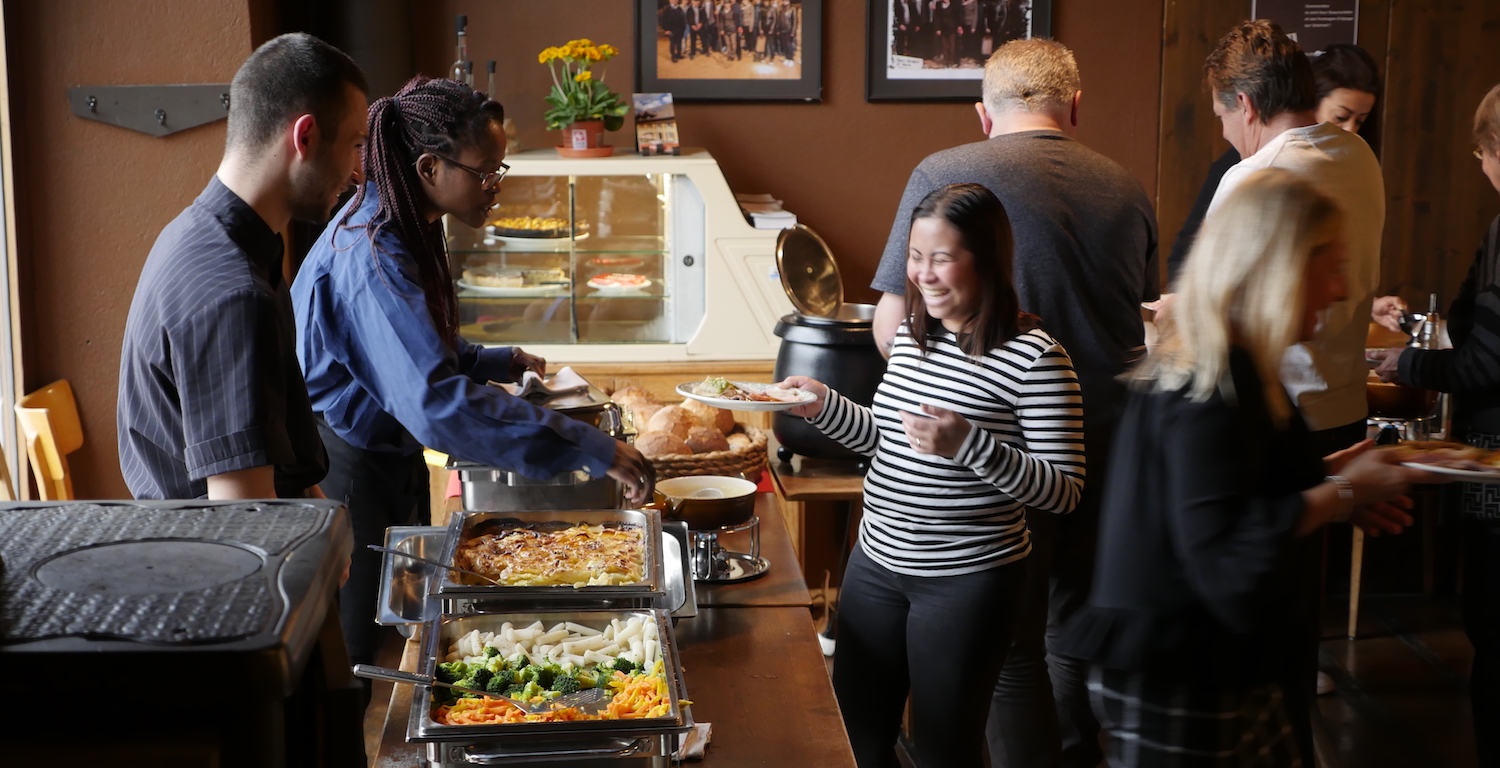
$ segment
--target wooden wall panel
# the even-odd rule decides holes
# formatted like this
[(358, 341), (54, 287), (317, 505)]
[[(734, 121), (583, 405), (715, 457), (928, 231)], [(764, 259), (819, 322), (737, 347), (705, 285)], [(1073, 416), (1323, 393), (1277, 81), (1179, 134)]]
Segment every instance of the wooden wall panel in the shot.
[(1383, 256), (1383, 278), (1386, 288), (1402, 287), (1401, 294), (1411, 303), (1425, 309), (1427, 293), (1436, 292), (1443, 308), (1451, 301), (1490, 220), (1500, 211), (1500, 199), (1485, 179), (1471, 153), (1472, 114), (1483, 94), (1500, 79), (1500, 0), (1390, 0), (1389, 43), (1385, 59), (1387, 74), (1382, 161), (1388, 200)]
[(1249, 0), (1165, 0), (1162, 51), (1161, 103), (1157, 199), (1162, 275), (1166, 275), (1166, 258), (1206, 176), (1209, 165), (1230, 146), (1223, 138), (1220, 123), (1213, 114), (1210, 97), (1203, 84), (1202, 69), (1206, 57), (1219, 38), (1234, 24), (1248, 18), (1251, 9)]

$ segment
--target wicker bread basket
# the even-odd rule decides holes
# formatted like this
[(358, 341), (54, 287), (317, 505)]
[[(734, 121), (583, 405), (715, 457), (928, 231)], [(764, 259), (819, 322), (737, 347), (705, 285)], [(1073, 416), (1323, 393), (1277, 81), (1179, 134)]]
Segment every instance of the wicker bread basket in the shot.
[(652, 459), (658, 479), (697, 475), (744, 476), (753, 482), (758, 481), (767, 459), (767, 437), (765, 431), (752, 426), (742, 424), (738, 426), (751, 438), (750, 446), (741, 450), (728, 450), (694, 454), (671, 454), (659, 456)]

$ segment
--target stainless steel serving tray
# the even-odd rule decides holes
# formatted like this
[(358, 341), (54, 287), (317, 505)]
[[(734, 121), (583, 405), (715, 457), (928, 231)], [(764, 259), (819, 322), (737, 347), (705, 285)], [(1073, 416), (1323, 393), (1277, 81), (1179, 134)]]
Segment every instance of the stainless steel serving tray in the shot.
[(648, 607), (666, 593), (662, 552), (662, 524), (659, 512), (651, 510), (554, 510), (550, 511), (501, 512), (460, 511), (453, 514), (440, 561), (453, 564), (458, 545), (473, 536), (476, 528), (498, 525), (504, 527), (512, 524), (520, 526), (592, 524), (619, 524), (639, 527), (643, 533), (643, 580), (632, 584), (587, 586), (505, 586), (464, 584), (454, 581), (452, 572), (446, 570), (434, 577), (434, 593), (446, 601), (460, 599), (485, 602), (489, 606), (502, 601), (523, 601), (534, 605), (542, 603), (559, 607), (606, 600), (616, 604), (623, 600), (634, 601), (634, 607)]
[(505, 621), (524, 626), (538, 620), (547, 625), (568, 621), (597, 628), (607, 626), (611, 619), (626, 620), (637, 615), (656, 624), (669, 693), (670, 709), (666, 717), (648, 719), (510, 723), (504, 724), (456, 726), (440, 724), (433, 720), (430, 687), (414, 684), (407, 733), (408, 742), (478, 743), (500, 739), (532, 739), (555, 742), (559, 736), (574, 735), (582, 741), (627, 737), (646, 738), (688, 731), (693, 723), (688, 706), (681, 703), (686, 691), (668, 612), (658, 609), (536, 611), (453, 616), (445, 615), (428, 623), (423, 634), (420, 673), (433, 675), (439, 659), (446, 658), (448, 649), (460, 637), (473, 630), (498, 632)]
[[(443, 601), (430, 596), (434, 567), (412, 560), (387, 554), (383, 556), (376, 623), (387, 626), (396, 626), (403, 635), (411, 637), (416, 627), (443, 614)], [(696, 590), (689, 562), (685, 554), (688, 535), (685, 524), (677, 521), (663, 524), (662, 550), (665, 579), (665, 595), (653, 606), (668, 609), (674, 620), (697, 616)], [(439, 558), (449, 529), (441, 526), (392, 526), (386, 530), (385, 547), (432, 559)], [(473, 601), (449, 601), (467, 604), (447, 613), (473, 613)]]

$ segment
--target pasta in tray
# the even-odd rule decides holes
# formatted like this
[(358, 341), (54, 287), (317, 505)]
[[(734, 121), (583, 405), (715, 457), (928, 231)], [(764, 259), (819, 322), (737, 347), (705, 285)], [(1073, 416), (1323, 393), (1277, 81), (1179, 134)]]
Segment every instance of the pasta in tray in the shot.
[(477, 572), (510, 586), (549, 586), (570, 585), (574, 587), (633, 584), (644, 580), (644, 543), (641, 529), (631, 526), (576, 525), (562, 530), (550, 531), (519, 527), (473, 537), (460, 545), (455, 556), (455, 565)]

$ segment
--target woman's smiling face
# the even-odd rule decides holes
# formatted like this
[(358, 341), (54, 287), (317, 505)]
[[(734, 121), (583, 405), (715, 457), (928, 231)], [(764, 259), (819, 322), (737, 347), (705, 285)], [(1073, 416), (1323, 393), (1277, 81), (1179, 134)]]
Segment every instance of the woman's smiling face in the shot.
[(919, 290), (928, 314), (943, 323), (944, 327), (956, 333), (979, 311), (980, 294), (973, 255), (964, 245), (960, 231), (944, 219), (934, 216), (917, 219), (911, 227), (907, 265), (907, 277)]

